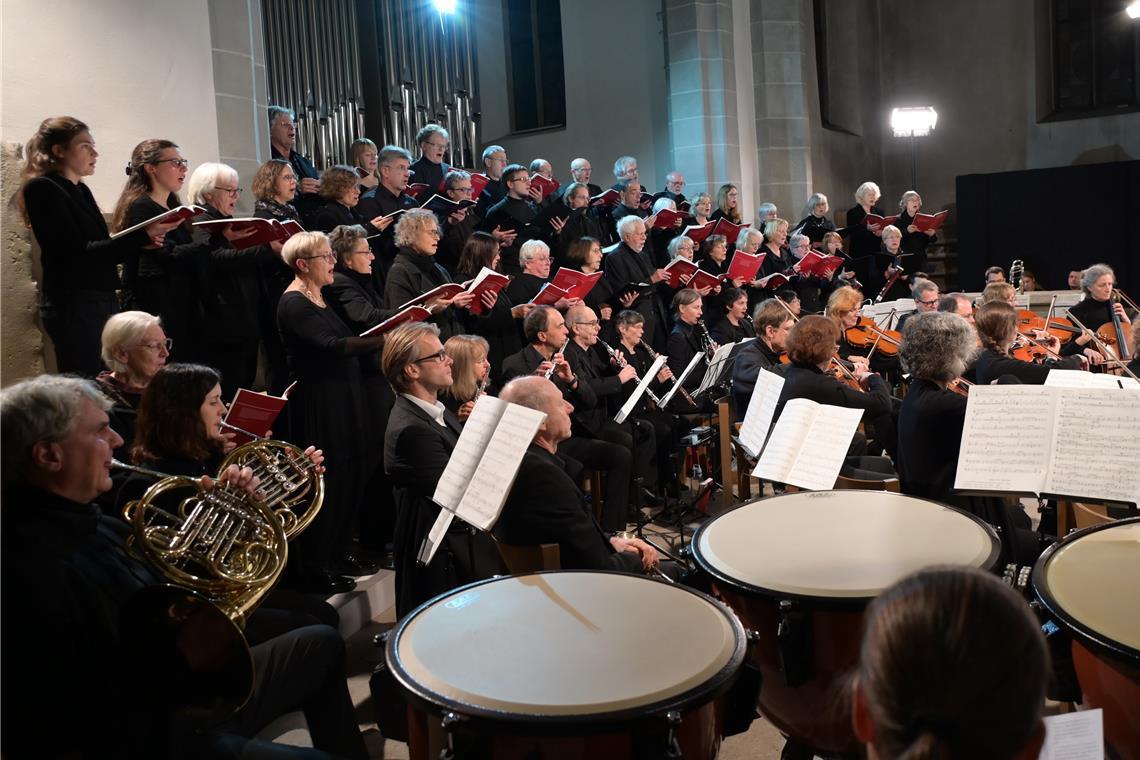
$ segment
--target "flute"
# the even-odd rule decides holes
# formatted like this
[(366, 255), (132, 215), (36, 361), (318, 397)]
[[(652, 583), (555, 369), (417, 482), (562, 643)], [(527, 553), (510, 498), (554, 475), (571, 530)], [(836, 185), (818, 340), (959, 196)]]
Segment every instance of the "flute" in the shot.
[(557, 364), (557, 358), (562, 355), (570, 340), (568, 337), (563, 344), (550, 358), (551, 365), (544, 375), (545, 379), (550, 380), (556, 370)]
[[(599, 339), (599, 342), (608, 353), (612, 362), (617, 366), (619, 370), (623, 369), (629, 364), (624, 356), (604, 341)], [(652, 390), (647, 387), (643, 393), (660, 409), (660, 398), (654, 394)], [(641, 381), (641, 377), (635, 374), (634, 378), (639, 384)]]
[[(678, 388), (678, 393), (692, 406), (696, 408), (697, 404), (691, 395), (682, 387)], [(649, 354), (651, 359), (655, 362), (659, 355), (644, 340), (640, 340), (639, 343)], [(676, 384), (676, 378), (674, 377), (668, 378), (672, 384)]]

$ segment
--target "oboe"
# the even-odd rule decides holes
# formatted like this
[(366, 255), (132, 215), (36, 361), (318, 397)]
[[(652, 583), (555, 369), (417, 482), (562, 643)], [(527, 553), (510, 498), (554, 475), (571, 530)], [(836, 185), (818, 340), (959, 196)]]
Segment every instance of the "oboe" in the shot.
[[(696, 408), (697, 404), (690, 394), (682, 387), (678, 387), (678, 393), (692, 406)], [(651, 360), (656, 361), (659, 355), (644, 340), (640, 340), (639, 344), (649, 353)], [(670, 377), (670, 382), (675, 385), (676, 381), (676, 377)]]
[(564, 351), (570, 340), (569, 337), (563, 344), (550, 358), (551, 366), (544, 375), (545, 379), (550, 380), (556, 370), (558, 357), (563, 355)]
[[(629, 364), (622, 353), (616, 350), (604, 341), (599, 339), (599, 343), (607, 352), (612, 362), (619, 370), (623, 369)], [(646, 387), (645, 395), (660, 409), (660, 399), (652, 390)], [(641, 381), (641, 377), (635, 374), (634, 378), (639, 384)]]

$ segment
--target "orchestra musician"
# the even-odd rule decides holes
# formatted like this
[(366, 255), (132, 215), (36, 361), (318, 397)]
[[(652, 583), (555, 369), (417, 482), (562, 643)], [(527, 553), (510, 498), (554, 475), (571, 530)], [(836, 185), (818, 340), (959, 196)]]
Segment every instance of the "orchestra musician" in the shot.
[(490, 372), (491, 364), (488, 359), (489, 345), (485, 339), (476, 335), (455, 335), (448, 339), (443, 348), (452, 362), (452, 384), (445, 389), (440, 399), (446, 408), (455, 414), (460, 423), (465, 423), (472, 411), (475, 403), (482, 394), (496, 395), (490, 389)]
[(108, 370), (97, 375), (96, 382), (114, 405), (108, 410), (112, 426), (125, 442), (114, 454), (124, 460), (133, 442), (137, 412), (143, 393), (153, 377), (167, 363), (173, 343), (165, 334), (160, 317), (141, 311), (126, 311), (113, 315), (103, 327), (101, 356)]
[(1017, 293), (1014, 287), (1005, 281), (995, 281), (987, 284), (982, 292), (980, 302), (982, 304), (997, 301), (1005, 302), (1016, 309), (1018, 308)]
[(440, 191), (444, 178), (451, 168), (444, 160), (450, 144), (448, 131), (438, 124), (430, 123), (423, 126), (416, 134), (415, 141), (420, 151), (420, 157), (409, 166), (416, 184), (426, 184), (428, 187), (421, 199), (426, 200), (433, 194)]
[[(129, 530), (119, 519), (107, 517), (91, 502), (114, 487), (109, 475), (111, 452), (122, 444), (104, 412), (110, 404), (91, 382), (73, 377), (43, 375), (0, 390), (0, 429), (3, 435), (3, 498), (4, 506), (2, 615), (9, 621), (40, 621), (38, 625), (8, 625), (2, 655), (6, 690), (20, 698), (4, 700), (2, 750), (6, 757), (175, 757), (306, 757), (310, 751), (252, 740), (272, 720), (292, 710), (303, 710), (316, 750), (360, 760), (367, 757), (344, 676), (345, 646), (338, 631), (326, 625), (305, 626), (252, 646), (254, 689), (249, 703), (226, 723), (191, 721), (167, 700), (148, 696), (166, 688), (164, 668), (141, 658), (125, 646), (122, 612), (136, 590), (169, 582), (127, 549)], [(252, 494), (260, 485), (249, 470), (233, 467), (222, 473), (221, 482)], [(59, 731), (60, 685), (66, 685), (70, 699), (83, 706), (67, 715), (67, 731)]]
[[(1095, 331), (1102, 326), (1113, 322), (1113, 312), (1123, 325), (1131, 325), (1130, 317), (1122, 304), (1113, 298), (1113, 290), (1115, 286), (1115, 273), (1111, 267), (1097, 263), (1082, 271), (1080, 281), (1083, 297), (1081, 301), (1069, 309), (1069, 313), (1076, 317), (1087, 330)], [(1075, 334), (1062, 348), (1062, 355), (1082, 354), (1094, 364), (1100, 364), (1103, 358), (1099, 351), (1095, 348), (1089, 335), (1083, 332)]]
[[(708, 366), (707, 361), (715, 347), (710, 336), (707, 340), (702, 320), (703, 304), (700, 294), (692, 288), (684, 288), (677, 291), (672, 302), (675, 321), (664, 352), (668, 358), (668, 366), (674, 377), (680, 378), (695, 356), (704, 355), (707, 359), (697, 362), (682, 384), (683, 389), (693, 395), (701, 384)], [(687, 413), (706, 412), (714, 407), (707, 394), (696, 401), (696, 407), (685, 409), (679, 405), (674, 407)]]
[(732, 390), (735, 418), (741, 421), (746, 413), (760, 370), (767, 370), (782, 374), (788, 365), (781, 363), (780, 356), (785, 353), (787, 337), (795, 321), (789, 310), (774, 299), (768, 299), (757, 306), (752, 317), (757, 339), (748, 343), (736, 354), (732, 377)]
[(804, 210), (804, 217), (796, 226), (797, 231), (807, 236), (812, 244), (822, 243), (825, 233), (834, 232), (836, 228), (834, 224), (827, 216), (829, 209), (829, 203), (826, 195), (817, 192), (812, 194), (807, 201)]
[[(977, 569), (944, 567), (924, 569), (897, 582), (873, 600), (866, 614), (859, 662), (852, 681), (852, 724), (855, 735), (866, 744), (869, 758), (988, 758), (1010, 760), (1038, 758), (1046, 735), (1041, 719), (1049, 670), (1047, 649), (1038, 621), (1018, 594), (991, 574)], [(977, 664), (966, 670), (957, 665), (963, 661)]]
[(99, 207), (83, 178), (94, 174), (98, 153), (87, 125), (71, 116), (45, 118), (26, 146), (26, 158), (16, 199), (26, 225), (30, 227), (41, 249), (40, 319), (53, 344), (58, 371), (79, 373), (93, 377), (100, 373), (99, 336), (108, 317), (120, 310), (116, 290), (120, 286), (116, 266), (146, 246), (162, 247), (166, 234), (180, 222), (154, 223), (129, 235), (112, 240)]
[(956, 292), (942, 295), (939, 299), (938, 304), (938, 311), (940, 312), (956, 314), (962, 317), (973, 326), (975, 320), (973, 305), (970, 299), (962, 293)]
[(561, 568), (565, 570), (608, 570), (634, 573), (655, 568), (659, 562), (659, 555), (653, 547), (639, 539), (620, 538), (606, 532), (598, 523), (585, 502), (578, 484), (580, 477), (576, 467), (559, 455), (560, 445), (570, 437), (572, 406), (553, 383), (541, 377), (518, 377), (507, 384), (500, 395), (502, 400), (542, 412), (546, 415), (523, 459), (494, 531), (495, 537), (508, 545), (559, 544)]
[(899, 298), (905, 298), (909, 291), (911, 275), (916, 271), (911, 263), (914, 257), (909, 256), (904, 260), (902, 246), (902, 231), (893, 224), (885, 226), (881, 232), (881, 246), (878, 259), (872, 269), (873, 274), (879, 274), (881, 265), (886, 261), (886, 268), (881, 273), (878, 287), (869, 285), (870, 291), (876, 295), (898, 269), (902, 270), (890, 288), (883, 296), (883, 300), (895, 300)]
[(915, 277), (911, 291), (912, 297), (915, 303), (916, 311), (903, 313), (896, 324), (895, 329), (901, 331), (908, 320), (916, 314), (934, 312), (938, 310), (940, 299), (939, 289), (937, 283), (922, 277)]
[(302, 222), (307, 228), (311, 223), (311, 217), (324, 204), (319, 195), (320, 185), (319, 173), (305, 156), (295, 151), (296, 141), (295, 113), (290, 109), (272, 104), (267, 111), (270, 133), (271, 158), (284, 160), (289, 163), (297, 180), (296, 193), (290, 201), (300, 213)]
[(1004, 270), (999, 266), (989, 266), (984, 273), (984, 280), (987, 285), (994, 282), (1001, 283), (1005, 283), (1006, 281)]
[(748, 317), (748, 296), (743, 290), (733, 287), (723, 288), (721, 295), (721, 302), (724, 316), (713, 324), (710, 332), (714, 340), (721, 344), (735, 343), (751, 338), (758, 337), (751, 321)]
[[(1005, 375), (1012, 375), (1025, 384), (1044, 384), (1050, 369), (1086, 369), (1089, 361), (1081, 354), (1068, 356), (1038, 364), (1013, 357), (1010, 352), (1018, 333), (1018, 312), (1014, 307), (1001, 299), (982, 304), (976, 313), (975, 324), (983, 350), (977, 357), (974, 368), (978, 384), (988, 384)], [(1055, 351), (1059, 346), (1056, 338), (1042, 338), (1039, 342)]]
[(840, 358), (861, 365), (869, 366), (872, 371), (879, 373), (892, 373), (898, 371), (898, 361), (896, 357), (877, 352), (868, 359), (866, 355), (868, 349), (854, 346), (846, 337), (846, 331), (856, 326), (859, 322), (862, 293), (850, 286), (843, 286), (834, 290), (829, 297), (825, 311), (825, 315), (835, 320), (840, 332), (838, 339), (838, 354)]

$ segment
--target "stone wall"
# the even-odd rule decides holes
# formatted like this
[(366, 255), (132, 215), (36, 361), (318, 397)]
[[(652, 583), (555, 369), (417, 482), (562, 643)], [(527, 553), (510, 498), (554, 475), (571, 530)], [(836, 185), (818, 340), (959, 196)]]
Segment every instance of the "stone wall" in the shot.
[(0, 267), (0, 281), (2, 288), (0, 299), (0, 385), (5, 386), (24, 378), (44, 372), (44, 337), (39, 329), (37, 286), (39, 275), (38, 259), (33, 256), (31, 231), (25, 227), (21, 216), (15, 204), (8, 202), (18, 185), (23, 156), (23, 147), (20, 143), (5, 141), (0, 147), (0, 185), (3, 189), (4, 204), (0, 217), (0, 234), (3, 253), (3, 263)]

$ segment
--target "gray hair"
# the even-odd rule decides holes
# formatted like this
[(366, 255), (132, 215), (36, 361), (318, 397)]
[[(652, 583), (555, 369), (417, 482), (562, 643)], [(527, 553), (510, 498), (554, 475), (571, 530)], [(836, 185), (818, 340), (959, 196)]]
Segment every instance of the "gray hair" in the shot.
[(641, 224), (644, 228), (644, 220), (634, 214), (630, 214), (623, 217), (617, 222), (616, 230), (620, 238), (623, 242), (632, 231), (632, 227), (637, 224)]
[(546, 410), (547, 399), (552, 398), (551, 389), (559, 396), (562, 395), (551, 381), (541, 377), (530, 375), (518, 377), (508, 382), (499, 394), (499, 398), (503, 401), (515, 404), (542, 412)]
[(293, 110), (283, 106), (275, 105), (269, 105), (267, 111), (269, 126), (272, 127), (281, 115), (288, 115), (291, 121), (295, 121), (296, 117), (295, 113)]
[(416, 236), (422, 231), (429, 228), (438, 228), (438, 221), (434, 213), (425, 209), (413, 209), (402, 214), (395, 227), (394, 234), (394, 241), (397, 246), (409, 246), (413, 243)]
[(955, 313), (939, 312), (916, 313), (905, 322), (899, 355), (904, 370), (916, 377), (936, 382), (945, 382), (960, 376), (976, 353), (976, 334), (967, 321)]
[(58, 442), (68, 435), (81, 411), (84, 399), (107, 412), (113, 405), (92, 381), (72, 376), (58, 375), (41, 375), (17, 383), (0, 391), (0, 440), (4, 454), (2, 462), (2, 480), (5, 487), (10, 484), (25, 481), (32, 469), (31, 449), (37, 442)]
[(485, 163), (494, 154), (500, 152), (506, 154), (506, 150), (502, 146), (496, 145), (490, 145), (485, 148), (482, 154), (482, 161)]
[(550, 249), (546, 243), (540, 240), (532, 239), (523, 243), (519, 250), (518, 256), (520, 265), (524, 265), (529, 262), (537, 258), (544, 253), (549, 253)]
[(449, 190), (454, 189), (455, 184), (460, 181), (470, 180), (471, 174), (463, 170), (452, 168), (448, 172), (444, 178), (444, 189)]
[(401, 147), (393, 145), (386, 145), (378, 151), (377, 160), (378, 167), (388, 165), (401, 157), (411, 163), (413, 159), (409, 151)]
[(331, 248), (336, 255), (339, 263), (345, 264), (349, 256), (353, 255), (358, 242), (367, 238), (368, 232), (360, 225), (339, 225), (329, 233), (329, 240)]
[(297, 261), (305, 257), (314, 255), (322, 243), (329, 243), (329, 238), (324, 232), (309, 231), (297, 233), (292, 236), (284, 243), (280, 256), (291, 269), (296, 270)]
[(187, 190), (189, 201), (195, 204), (206, 204), (211, 202), (204, 196), (208, 193), (212, 193), (220, 181), (228, 180), (237, 185), (239, 178), (238, 172), (232, 167), (224, 163), (208, 162), (196, 167), (187, 183)]
[(929, 279), (921, 278), (916, 278), (911, 291), (913, 299), (918, 300), (921, 294), (938, 291), (938, 285)]
[(104, 325), (101, 336), (101, 357), (105, 365), (113, 372), (124, 372), (128, 369), (126, 365), (115, 358), (114, 351), (119, 348), (129, 348), (138, 343), (146, 331), (153, 326), (161, 326), (161, 321), (159, 317), (143, 311), (124, 311), (111, 316)]
[(904, 192), (900, 199), (899, 204), (900, 211), (905, 211), (907, 203), (912, 199), (917, 199), (921, 203), (921, 196), (916, 191), (911, 190)]
[(576, 158), (571, 161), (570, 168), (571, 172), (578, 171), (584, 168), (585, 164), (589, 163), (588, 159), (582, 158)]
[(678, 250), (686, 241), (695, 256), (696, 246), (696, 242), (684, 235), (679, 235), (671, 240), (667, 246), (667, 250), (670, 260), (677, 258), (679, 255)]
[(436, 123), (427, 124), (418, 131), (415, 137), (415, 142), (417, 146), (429, 140), (433, 134), (437, 134), (443, 137), (446, 142), (450, 143), (450, 138), (446, 129)]
[(637, 166), (637, 158), (630, 156), (622, 156), (615, 160), (613, 168), (613, 173), (616, 179), (621, 180), (627, 179), (630, 168)]
[(828, 205), (828, 199), (825, 194), (816, 192), (810, 196), (806, 203), (803, 215), (805, 217), (812, 216), (817, 205), (821, 204)]
[(1082, 271), (1080, 283), (1082, 290), (1087, 294), (1091, 287), (1102, 277), (1106, 275), (1111, 275), (1115, 278), (1114, 270), (1108, 265), (1102, 263), (1098, 263), (1090, 266), (1086, 269)]
[(801, 233), (793, 233), (789, 239), (789, 247), (793, 248), (798, 246), (804, 242), (810, 243), (810, 239), (808, 236)]
[(854, 198), (858, 203), (862, 203), (865, 198), (870, 194), (881, 198), (881, 192), (879, 186), (873, 182), (868, 181), (861, 184), (854, 193)]
[(760, 231), (752, 227), (746, 227), (741, 230), (735, 243), (736, 248), (742, 249), (747, 247), (752, 237), (754, 236), (762, 240), (763, 237)]
[(549, 162), (541, 158), (536, 158), (530, 163), (528, 171), (532, 174), (542, 173), (540, 172), (545, 168), (552, 168)]
[(945, 293), (939, 298), (938, 311), (941, 312), (956, 313), (958, 308), (958, 303), (963, 302), (972, 306), (971, 300), (964, 294), (960, 292)]
[(662, 196), (655, 201), (652, 209), (652, 213), (655, 214), (664, 209), (676, 210), (676, 202), (666, 196)]
[(760, 220), (768, 215), (777, 211), (777, 206), (773, 203), (769, 202), (765, 202), (760, 204), (757, 210), (757, 219)]

